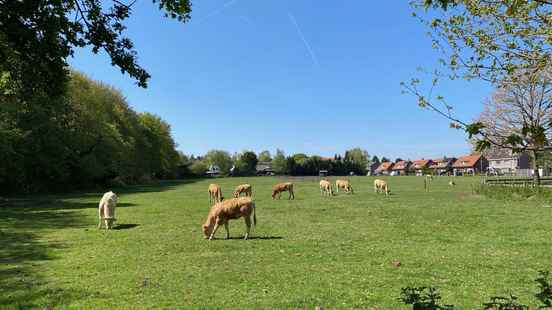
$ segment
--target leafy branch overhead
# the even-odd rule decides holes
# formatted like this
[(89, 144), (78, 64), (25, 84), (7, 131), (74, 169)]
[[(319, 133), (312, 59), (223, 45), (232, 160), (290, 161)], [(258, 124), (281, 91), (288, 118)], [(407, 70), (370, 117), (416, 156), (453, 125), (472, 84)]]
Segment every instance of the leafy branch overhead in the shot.
[[(11, 78), (18, 82), (20, 87), (27, 90), (45, 89), (49, 95), (57, 95), (62, 92), (67, 78), (67, 58), (74, 53), (75, 48), (89, 46), (95, 54), (103, 50), (110, 58), (112, 64), (135, 79), (140, 87), (146, 87), (150, 75), (138, 63), (137, 53), (131, 40), (124, 35), (126, 21), (131, 14), (135, 0), (127, 3), (117, 0), (110, 1), (90, 0), (36, 1), (0, 0), (0, 70), (10, 73)], [(153, 0), (153, 3), (165, 12), (165, 16), (184, 22), (190, 19), (191, 7), (191, 0)]]
[[(537, 153), (542, 151), (548, 146), (552, 136), (552, 89), (551, 85), (552, 55), (552, 1), (524, 0), (412, 0), (409, 4), (418, 11), (412, 14), (427, 26), (432, 46), (442, 55), (439, 61), (442, 69), (432, 72), (431, 82), (425, 91), (419, 78), (414, 78), (408, 83), (401, 83), (403, 92), (414, 96), (419, 106), (433, 111), (451, 121), (451, 127), (465, 130), (469, 139), (473, 141), (478, 152), (490, 147), (506, 148), (514, 152), (528, 151), (533, 155), (535, 182), (538, 183)], [(440, 80), (445, 78), (452, 80), (460, 78), (468, 80), (476, 79), (488, 82), (497, 89), (492, 99), (485, 103), (485, 110), (475, 122), (462, 121), (453, 114), (453, 105), (446, 102), (443, 96), (434, 96), (433, 92)]]

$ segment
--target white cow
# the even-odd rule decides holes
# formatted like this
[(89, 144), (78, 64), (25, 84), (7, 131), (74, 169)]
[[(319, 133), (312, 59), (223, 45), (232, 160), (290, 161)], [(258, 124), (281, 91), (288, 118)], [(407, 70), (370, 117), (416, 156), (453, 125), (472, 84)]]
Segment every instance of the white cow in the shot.
[(115, 209), (118, 199), (116, 194), (110, 191), (104, 194), (99, 204), (99, 220), (98, 229), (102, 229), (102, 223), (105, 223), (105, 228), (110, 230), (113, 226), (113, 222), (117, 219), (115, 219)]

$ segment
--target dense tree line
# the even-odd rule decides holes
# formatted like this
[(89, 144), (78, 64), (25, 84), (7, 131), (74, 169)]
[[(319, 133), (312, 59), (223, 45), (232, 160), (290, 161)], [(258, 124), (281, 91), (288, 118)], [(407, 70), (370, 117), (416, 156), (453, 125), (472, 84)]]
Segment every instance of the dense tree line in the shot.
[[(347, 175), (352, 172), (357, 175), (362, 175), (366, 174), (369, 162), (370, 162), (368, 152), (359, 148), (347, 150), (343, 156), (337, 154), (330, 158), (324, 158), (316, 155), (310, 156), (302, 153), (298, 153), (288, 156), (282, 150), (278, 149), (272, 158), (269, 151), (262, 151), (258, 155), (251, 151), (245, 151), (241, 153), (232, 155), (225, 151), (219, 150), (212, 150), (207, 152), (205, 156), (196, 158), (192, 157), (188, 158), (184, 166), (189, 167), (187, 171), (190, 175), (197, 176), (203, 176), (208, 169), (213, 166), (218, 166), (223, 175), (244, 176), (256, 175), (256, 167), (258, 162), (271, 163), (273, 171), (277, 174), (299, 176), (314, 176), (319, 175), (320, 170), (327, 170), (330, 175)], [(379, 163), (379, 160), (375, 155), (372, 161)]]
[(114, 88), (92, 80), (77, 72), (71, 72), (62, 95), (52, 97), (44, 95), (25, 96), (17, 86), (10, 84), (11, 79), (4, 76), (0, 81), (0, 159), (0, 184), (4, 192), (26, 192), (46, 190), (53, 190), (75, 186), (114, 182), (118, 183), (141, 182), (154, 178), (169, 178), (175, 176), (181, 158), (175, 149), (175, 143), (171, 137), (169, 124), (158, 117), (149, 113), (138, 113), (131, 109), (122, 94)]

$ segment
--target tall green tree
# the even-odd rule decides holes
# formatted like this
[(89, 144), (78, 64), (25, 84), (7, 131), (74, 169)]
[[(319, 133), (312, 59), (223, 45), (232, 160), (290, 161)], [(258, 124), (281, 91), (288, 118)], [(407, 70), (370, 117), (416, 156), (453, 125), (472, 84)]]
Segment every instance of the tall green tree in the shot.
[(137, 182), (144, 177), (168, 178), (173, 176), (180, 159), (170, 132), (170, 126), (158, 117), (147, 113), (139, 114), (132, 110), (120, 92), (105, 84), (91, 80), (77, 72), (71, 72), (66, 94), (48, 103), (22, 104), (17, 100), (11, 101), (10, 94), (4, 95), (4, 104), (0, 104), (0, 140), (2, 144), (0, 154), (4, 160), (0, 162), (0, 189), (12, 192), (64, 189), (75, 186), (106, 183), (118, 177), (125, 183)]
[(258, 160), (262, 162), (270, 162), (272, 160), (271, 153), (267, 150), (266, 150), (259, 153)]
[(285, 154), (283, 150), (277, 149), (276, 153), (272, 161), (272, 166), (276, 174), (285, 174), (288, 172), (287, 169), (287, 162)]
[(256, 168), (258, 161), (257, 157), (255, 153), (251, 151), (245, 151), (240, 154), (239, 155), (236, 161), (236, 165), (235, 165), (239, 175), (244, 175), (248, 176), (257, 174), (256, 173)]
[(357, 147), (358, 148), (354, 148), (347, 151), (346, 152), (345, 158), (352, 163), (352, 167), (355, 173), (360, 174), (365, 174), (369, 159), (369, 155), (367, 151)]
[(204, 159), (205, 163), (208, 165), (217, 165), (221, 170), (224, 174), (228, 173), (233, 165), (233, 161), (229, 153), (225, 151), (221, 150), (210, 150), (205, 154)]
[(526, 126), (524, 130), (526, 134), (512, 133), (499, 144), (490, 134), (484, 123), (464, 121), (454, 115), (454, 104), (447, 101), (444, 96), (437, 94), (435, 90), (440, 79), (446, 78), (453, 79), (462, 78), (483, 80), (499, 87), (506, 84), (524, 83), (524, 80), (537, 80), (552, 66), (550, 31), (552, 27), (552, 2), (543, 0), (507, 1), (479, 0), (415, 0), (410, 2), (413, 7), (425, 13), (415, 13), (427, 26), (432, 40), (432, 45), (444, 55), (438, 61), (444, 66), (434, 72), (430, 82), (424, 87), (421, 79), (414, 78), (408, 83), (402, 83), (405, 92), (415, 96), (419, 106), (435, 112), (451, 121), (451, 127), (465, 130), (469, 139), (478, 141), (476, 150), (480, 151), (492, 145), (513, 150), (519, 149), (524, 135), (541, 136), (546, 129), (541, 124)]

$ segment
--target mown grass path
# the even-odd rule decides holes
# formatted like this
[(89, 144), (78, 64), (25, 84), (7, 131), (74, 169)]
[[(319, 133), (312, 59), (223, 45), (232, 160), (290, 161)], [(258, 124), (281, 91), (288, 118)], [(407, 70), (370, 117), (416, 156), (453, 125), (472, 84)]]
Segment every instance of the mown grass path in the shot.
[[(456, 179), (456, 188), (448, 187), (448, 178), (436, 178), (429, 193), (423, 191), (423, 178), (397, 177), (387, 178), (393, 194), (390, 198), (373, 193), (371, 177), (350, 177), (355, 195), (342, 194), (330, 198), (319, 195), (318, 178), (294, 180), (297, 199), (288, 202), (286, 192), (278, 202), (270, 199), (271, 185), (286, 179), (265, 177), (217, 179), (167, 183), (119, 190), (118, 230), (97, 231), (97, 203), (102, 194), (92, 193), (11, 199), (0, 203), (0, 308), (21, 307), (96, 309), (311, 309), (318, 305), (326, 309), (407, 309), (398, 302), (401, 286), (438, 285), (446, 303), (456, 304), (461, 309), (476, 309), (491, 296), (515, 293), (525, 304), (536, 305), (534, 279), (540, 269), (552, 270), (551, 233), (552, 209), (529, 201), (500, 201), (472, 195), (471, 185), (479, 180), (468, 177)], [(230, 196), (235, 185), (247, 182), (253, 185), (257, 208), (258, 225), (252, 232), (252, 240), (241, 241), (245, 227), (243, 220), (230, 222), (231, 240), (224, 240), (224, 230), (217, 232), (218, 239), (210, 242), (203, 239), (201, 227), (209, 209), (207, 187), (210, 182), (220, 183), (226, 198)], [(401, 267), (394, 267), (392, 261), (401, 261)]]

